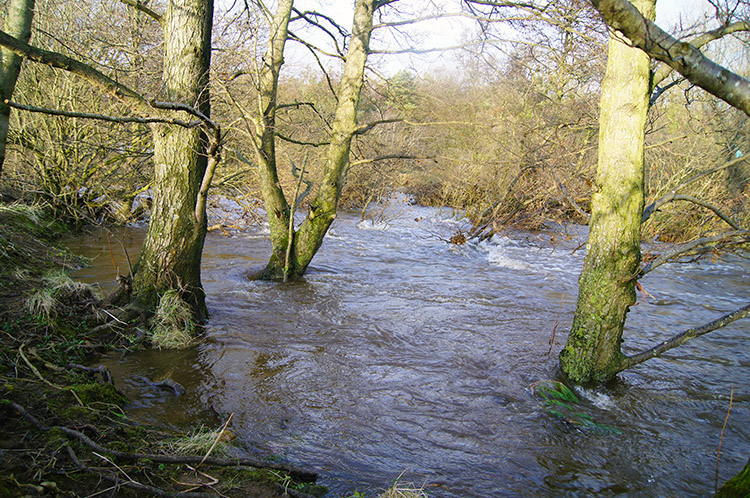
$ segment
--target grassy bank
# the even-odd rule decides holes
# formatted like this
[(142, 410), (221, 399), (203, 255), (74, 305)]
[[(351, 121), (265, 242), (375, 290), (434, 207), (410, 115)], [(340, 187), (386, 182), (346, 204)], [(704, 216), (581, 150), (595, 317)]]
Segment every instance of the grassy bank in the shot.
[(98, 333), (95, 327), (100, 302), (94, 288), (72, 282), (65, 273), (85, 263), (59, 245), (59, 238), (66, 228), (47, 217), (40, 209), (18, 204), (0, 206), (0, 334), (0, 423), (3, 441), (0, 447), (0, 496), (32, 496), (51, 493), (67, 496), (89, 496), (107, 492), (109, 496), (284, 496), (320, 496), (326, 489), (313, 484), (316, 475), (282, 463), (235, 458), (225, 430), (176, 435), (130, 421), (123, 410), (128, 401), (117, 389), (105, 368), (88, 368), (97, 353), (110, 350), (142, 347), (137, 336), (126, 329)]

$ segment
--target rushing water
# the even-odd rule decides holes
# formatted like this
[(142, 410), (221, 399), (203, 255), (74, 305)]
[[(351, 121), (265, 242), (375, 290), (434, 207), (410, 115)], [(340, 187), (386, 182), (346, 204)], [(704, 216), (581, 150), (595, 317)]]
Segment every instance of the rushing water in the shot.
[[(742, 468), (750, 453), (750, 319), (697, 339), (626, 372), (612, 386), (578, 392), (583, 399), (576, 409), (619, 431), (585, 430), (547, 414), (530, 385), (556, 376), (557, 356), (572, 320), (583, 253), (584, 229), (537, 234), (514, 233), (477, 245), (454, 246), (444, 241), (463, 226), (444, 211), (406, 205), (379, 212), (377, 222), (341, 214), (304, 280), (288, 284), (251, 281), (245, 275), (262, 267), (270, 251), (267, 233), (256, 227), (226, 235), (210, 232), (203, 256), (203, 279), (211, 315), (203, 341), (186, 351), (147, 351), (102, 359), (131, 400), (130, 413), (140, 419), (181, 428), (219, 425), (219, 417), (234, 413), (232, 428), (243, 451), (275, 456), (318, 470), (335, 497), (351, 491), (384, 488), (404, 472), (403, 479), (423, 485), (431, 497), (706, 496), (713, 493), (717, 450), (733, 387), (733, 407), (723, 438), (719, 474), (721, 483)], [(750, 260), (729, 256), (722, 261), (662, 267), (642, 281), (650, 296), (633, 308), (628, 319), (624, 349), (632, 354), (681, 330), (707, 322), (746, 303), (750, 293)], [(111, 250), (124, 267), (118, 242), (94, 235), (72, 242), (73, 249), (96, 259), (79, 277), (106, 285), (113, 277)], [(180, 398), (150, 386), (143, 377), (159, 380), (168, 374), (188, 389)], [(137, 248), (144, 231), (135, 228), (121, 233), (126, 245)]]

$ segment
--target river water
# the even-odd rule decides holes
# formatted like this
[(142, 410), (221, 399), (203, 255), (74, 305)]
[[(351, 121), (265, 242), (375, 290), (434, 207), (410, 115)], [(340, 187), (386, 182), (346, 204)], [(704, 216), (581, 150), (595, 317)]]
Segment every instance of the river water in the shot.
[[(720, 483), (740, 471), (750, 453), (750, 319), (741, 320), (621, 374), (616, 383), (594, 390), (578, 390), (581, 401), (574, 409), (615, 430), (586, 429), (549, 414), (530, 385), (556, 377), (557, 358), (571, 324), (584, 248), (585, 228), (574, 227), (539, 233), (513, 232), (480, 244), (452, 245), (445, 240), (465, 226), (448, 211), (396, 203), (373, 212), (365, 222), (352, 213), (339, 216), (305, 279), (289, 284), (250, 281), (246, 275), (263, 267), (271, 247), (263, 227), (208, 233), (203, 260), (203, 280), (211, 316), (203, 339), (185, 351), (144, 351), (100, 359), (112, 370), (118, 386), (133, 400), (128, 411), (138, 419), (175, 428), (219, 427), (222, 417), (234, 413), (231, 429), (242, 452), (277, 457), (318, 471), (334, 497), (360, 490), (373, 494), (398, 478), (424, 486), (430, 497), (446, 497), (709, 496), (714, 488), (717, 449), (733, 388), (732, 410), (723, 436), (719, 472)], [(631, 354), (688, 327), (703, 324), (746, 303), (750, 294), (750, 260), (731, 255), (721, 261), (665, 266), (641, 282), (650, 295), (630, 311), (623, 350)], [(113, 274), (110, 247), (121, 268), (126, 264), (116, 240), (95, 233), (70, 242), (73, 249), (94, 259), (78, 278), (111, 287)], [(179, 397), (150, 386), (143, 378), (158, 380), (168, 375), (188, 389)], [(134, 227), (119, 235), (136, 252), (145, 231)]]

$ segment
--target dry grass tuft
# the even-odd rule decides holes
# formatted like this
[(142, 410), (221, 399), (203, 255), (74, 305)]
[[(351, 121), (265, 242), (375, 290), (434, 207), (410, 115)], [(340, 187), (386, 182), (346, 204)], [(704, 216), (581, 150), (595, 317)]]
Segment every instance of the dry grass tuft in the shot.
[(195, 326), (190, 307), (182, 299), (177, 290), (169, 290), (162, 295), (156, 312), (151, 321), (152, 345), (159, 349), (181, 349), (190, 346), (194, 338)]
[[(184, 436), (168, 441), (164, 443), (165, 448), (170, 454), (181, 455), (202, 455), (207, 454), (210, 450), (212, 454), (224, 455), (227, 453), (226, 434), (222, 434), (222, 429), (210, 430), (201, 427), (193, 432)], [(220, 439), (213, 448), (212, 447), (217, 439)]]

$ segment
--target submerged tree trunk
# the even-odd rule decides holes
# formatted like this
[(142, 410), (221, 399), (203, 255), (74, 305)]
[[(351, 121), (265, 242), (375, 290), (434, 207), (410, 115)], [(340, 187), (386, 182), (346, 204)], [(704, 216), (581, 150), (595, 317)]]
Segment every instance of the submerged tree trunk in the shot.
[[(373, 15), (378, 3), (374, 0), (356, 0), (351, 39), (348, 48), (344, 70), (339, 88), (337, 107), (333, 124), (331, 141), (327, 150), (324, 176), (317, 195), (310, 205), (306, 219), (296, 232), (292, 231), (291, 248), (289, 238), (289, 214), (280, 218), (284, 222), (276, 224), (278, 232), (274, 235), (274, 224), (271, 224), (272, 238), (272, 255), (262, 277), (266, 279), (282, 279), (298, 277), (304, 274), (312, 259), (321, 245), (328, 229), (336, 217), (336, 212), (344, 182), (345, 173), (349, 164), (350, 146), (357, 127), (357, 112), (364, 75), (373, 23)], [(269, 218), (279, 213), (269, 213)]]
[[(6, 153), (7, 136), (9, 129), (10, 107), (3, 102), (7, 99), (11, 100), (20, 71), (23, 57), (3, 47), (0, 51), (0, 174), (1, 177)], [(26, 43), (31, 39), (31, 27), (35, 4), (35, 0), (10, 0), (4, 28), (6, 33)]]
[[(198, 195), (207, 166), (207, 145), (206, 138), (200, 127), (187, 128), (169, 124), (154, 124), (153, 128), (155, 173), (154, 178), (154, 201), (147, 234), (135, 271), (132, 288), (134, 300), (151, 309), (158, 303), (159, 295), (169, 289), (178, 289), (182, 297), (192, 308), (196, 319), (203, 320), (208, 316), (200, 276), (200, 262), (206, 231), (205, 213), (196, 213)], [(210, 114), (209, 92), (208, 88), (213, 10), (213, 0), (171, 0), (162, 19), (165, 49), (163, 83), (169, 101), (194, 107), (206, 117)]]
[[(625, 358), (621, 350), (623, 327), (628, 310), (635, 301), (635, 278), (640, 262), (641, 219), (644, 206), (644, 137), (649, 95), (650, 59), (644, 52), (629, 46), (615, 32), (610, 36), (607, 71), (602, 86), (599, 145), (599, 157), (586, 257), (579, 281), (579, 296), (573, 326), (560, 358), (561, 369), (573, 382), (609, 381), (615, 375)], [(647, 18), (654, 19), (655, 0), (638, 0), (633, 2)]]

